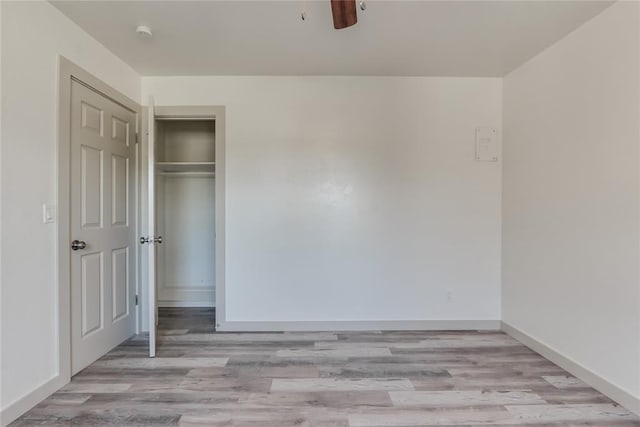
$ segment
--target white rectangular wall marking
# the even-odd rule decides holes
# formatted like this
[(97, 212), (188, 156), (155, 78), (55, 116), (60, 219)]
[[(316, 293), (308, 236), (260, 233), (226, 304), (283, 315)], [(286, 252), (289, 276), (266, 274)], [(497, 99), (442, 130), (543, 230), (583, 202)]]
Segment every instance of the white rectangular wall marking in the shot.
[(497, 162), (498, 155), (497, 132), (495, 128), (489, 127), (477, 127), (475, 134), (475, 157), (476, 161), (491, 162)]

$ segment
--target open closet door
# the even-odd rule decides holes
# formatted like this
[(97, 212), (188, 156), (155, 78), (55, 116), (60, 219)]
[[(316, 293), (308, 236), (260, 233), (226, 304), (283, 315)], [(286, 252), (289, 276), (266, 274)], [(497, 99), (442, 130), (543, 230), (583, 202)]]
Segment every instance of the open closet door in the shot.
[(156, 262), (156, 244), (162, 241), (156, 238), (156, 210), (155, 191), (156, 169), (155, 163), (156, 151), (155, 131), (156, 129), (154, 101), (153, 97), (150, 97), (148, 111), (148, 163), (147, 167), (148, 171), (148, 234), (145, 242), (148, 247), (148, 279), (149, 277), (148, 291), (149, 357), (155, 357), (156, 351), (157, 307)]

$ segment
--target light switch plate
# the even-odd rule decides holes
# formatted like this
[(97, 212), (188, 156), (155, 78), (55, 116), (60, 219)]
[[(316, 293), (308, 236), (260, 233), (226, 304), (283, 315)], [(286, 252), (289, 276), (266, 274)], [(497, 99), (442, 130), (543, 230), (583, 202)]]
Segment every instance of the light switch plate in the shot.
[(55, 223), (56, 209), (54, 205), (47, 204), (43, 204), (43, 223), (47, 224), (48, 223)]
[(498, 151), (497, 132), (495, 128), (489, 127), (477, 127), (475, 134), (475, 160), (485, 162), (498, 162)]

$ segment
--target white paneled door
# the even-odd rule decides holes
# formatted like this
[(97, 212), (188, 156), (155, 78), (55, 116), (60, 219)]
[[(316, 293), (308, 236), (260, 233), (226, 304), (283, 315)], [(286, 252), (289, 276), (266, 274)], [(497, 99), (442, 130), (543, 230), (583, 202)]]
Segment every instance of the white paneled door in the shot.
[(74, 80), (71, 86), (71, 243), (72, 375), (81, 370), (135, 333), (135, 241), (134, 178), (136, 114), (128, 109)]

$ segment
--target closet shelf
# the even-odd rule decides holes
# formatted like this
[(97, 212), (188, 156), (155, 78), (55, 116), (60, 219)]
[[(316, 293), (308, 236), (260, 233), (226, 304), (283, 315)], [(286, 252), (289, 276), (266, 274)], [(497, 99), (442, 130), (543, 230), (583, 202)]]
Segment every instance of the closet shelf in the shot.
[(215, 162), (157, 162), (156, 165), (157, 169), (162, 172), (215, 172)]

